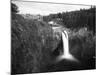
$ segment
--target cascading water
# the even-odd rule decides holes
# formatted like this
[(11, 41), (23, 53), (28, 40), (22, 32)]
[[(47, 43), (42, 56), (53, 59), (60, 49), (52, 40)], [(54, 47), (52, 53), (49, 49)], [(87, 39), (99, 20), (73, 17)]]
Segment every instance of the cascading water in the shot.
[(69, 51), (69, 41), (68, 34), (66, 30), (65, 30), (63, 31), (62, 32), (62, 36), (63, 48), (63, 53), (62, 54), (58, 56), (57, 60), (59, 60), (59, 61), (64, 59), (67, 60), (74, 61), (78, 62), (78, 61)]

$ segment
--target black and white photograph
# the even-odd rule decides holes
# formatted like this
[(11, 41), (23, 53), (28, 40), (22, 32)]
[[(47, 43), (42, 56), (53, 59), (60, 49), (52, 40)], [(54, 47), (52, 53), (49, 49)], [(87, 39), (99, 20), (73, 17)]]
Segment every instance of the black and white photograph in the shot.
[(77, 71), (86, 70), (95, 70), (96, 68), (96, 7), (95, 5), (79, 4), (63, 3), (34, 1), (22, 0), (24, 1), (18, 0), (11, 0), (11, 4), (10, 2), (11, 8), (11, 75), (26, 74), (46, 73), (57, 72)]

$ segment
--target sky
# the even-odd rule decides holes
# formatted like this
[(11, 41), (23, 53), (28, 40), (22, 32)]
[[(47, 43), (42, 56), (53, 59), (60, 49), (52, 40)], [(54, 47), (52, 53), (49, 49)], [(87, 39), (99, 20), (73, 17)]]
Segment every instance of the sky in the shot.
[(18, 6), (19, 13), (22, 14), (31, 14), (38, 15), (38, 14), (42, 15), (46, 15), (53, 14), (61, 12), (72, 11), (83, 9), (88, 9), (92, 6), (77, 5), (71, 5), (63, 4), (59, 4), (45, 3), (34, 2), (26, 1), (11, 1)]

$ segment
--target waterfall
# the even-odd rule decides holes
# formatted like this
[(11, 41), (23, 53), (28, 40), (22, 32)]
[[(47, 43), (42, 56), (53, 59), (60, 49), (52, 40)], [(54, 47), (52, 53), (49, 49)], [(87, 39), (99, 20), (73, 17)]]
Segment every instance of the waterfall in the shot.
[(63, 47), (63, 53), (62, 54), (58, 56), (57, 60), (64, 60), (62, 59), (73, 61), (78, 61), (69, 51), (69, 41), (68, 34), (66, 30), (65, 29), (62, 33), (62, 37)]

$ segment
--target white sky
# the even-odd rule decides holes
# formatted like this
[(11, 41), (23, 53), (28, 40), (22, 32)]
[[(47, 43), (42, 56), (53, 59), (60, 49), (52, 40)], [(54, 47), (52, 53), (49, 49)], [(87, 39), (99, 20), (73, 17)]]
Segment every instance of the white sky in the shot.
[(43, 15), (47, 15), (60, 12), (71, 11), (77, 10), (85, 8), (86, 9), (90, 8), (92, 6), (75, 5), (69, 5), (65, 4), (67, 5), (63, 4), (58, 4), (44, 3), (31, 2), (19, 1), (13, 1), (13, 3), (15, 3), (18, 7), (19, 13), (24, 14), (28, 13), (31, 14), (36, 14), (34, 15), (38, 14)]

